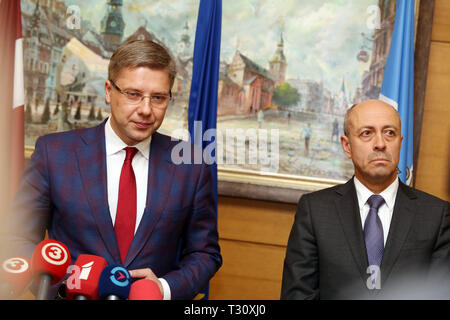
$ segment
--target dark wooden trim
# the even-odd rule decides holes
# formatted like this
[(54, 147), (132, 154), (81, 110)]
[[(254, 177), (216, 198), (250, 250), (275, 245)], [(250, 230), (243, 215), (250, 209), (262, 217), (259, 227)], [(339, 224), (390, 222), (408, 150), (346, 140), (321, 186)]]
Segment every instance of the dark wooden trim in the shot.
[(414, 127), (413, 142), (414, 146), (413, 159), (413, 185), (415, 185), (418, 165), (418, 156), (419, 152), (423, 113), (425, 97), (430, 49), (435, 0), (423, 0), (420, 1), (418, 22), (415, 47), (414, 82)]

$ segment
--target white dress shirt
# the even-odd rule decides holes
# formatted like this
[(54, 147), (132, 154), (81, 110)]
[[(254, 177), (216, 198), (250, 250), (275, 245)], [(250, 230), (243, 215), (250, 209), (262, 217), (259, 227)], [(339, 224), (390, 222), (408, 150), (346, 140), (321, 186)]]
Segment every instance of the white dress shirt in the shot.
[[(393, 213), (395, 201), (399, 184), (398, 178), (396, 178), (393, 183), (384, 190), (379, 194), (384, 198), (385, 202), (380, 206), (378, 210), (378, 214), (382, 224), (383, 230), (384, 241), (384, 245), (386, 245), (388, 235)], [(370, 196), (374, 194), (355, 177), (354, 178), (354, 182), (356, 190), (358, 201), (362, 225), (363, 230), (364, 228), (364, 224), (368, 214), (370, 207), (367, 201)]]
[[(126, 153), (124, 148), (128, 147), (113, 130), (110, 123), (110, 117), (105, 124), (105, 138), (106, 154), (107, 176), (108, 201), (112, 223), (114, 227), (117, 209), (120, 176)], [(136, 180), (137, 202), (137, 207), (135, 229), (136, 233), (146, 207), (148, 179), (148, 174), (149, 160), (151, 136), (132, 147), (137, 147), (138, 151), (132, 160), (132, 165)], [(169, 285), (165, 279), (159, 278), (163, 286), (164, 300), (170, 300), (171, 296)]]

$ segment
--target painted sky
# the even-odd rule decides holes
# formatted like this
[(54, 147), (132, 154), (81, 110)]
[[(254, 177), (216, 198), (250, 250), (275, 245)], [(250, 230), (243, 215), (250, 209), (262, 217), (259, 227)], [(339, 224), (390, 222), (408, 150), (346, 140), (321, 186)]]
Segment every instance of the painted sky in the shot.
[[(287, 79), (308, 79), (324, 82), (325, 86), (334, 93), (338, 92), (345, 77), (347, 92), (353, 95), (364, 71), (368, 69), (369, 63), (357, 62), (356, 56), (364, 43), (370, 47), (370, 42), (364, 42), (361, 32), (369, 36), (375, 31), (368, 28), (367, 21), (374, 18), (368, 10), (369, 6), (378, 4), (378, 0), (229, 0), (223, 0), (222, 50), (221, 59), (229, 63), (237, 47), (243, 53), (263, 67), (268, 68), (268, 62), (274, 54), (281, 30), (284, 29), (285, 56), (288, 62)], [(194, 40), (199, 0), (123, 0), (123, 14), (126, 25), (125, 30), (125, 37), (129, 36), (140, 26), (146, 24), (148, 30), (164, 41), (169, 48), (176, 52), (176, 44), (180, 37), (184, 24), (188, 21), (193, 46)], [(94, 28), (99, 30), (101, 21), (106, 11), (106, 0), (65, 0), (67, 5), (75, 4), (80, 7), (82, 20), (89, 20)]]
[[(273, 56), (280, 33), (281, 28), (284, 28), (284, 51), (288, 63), (287, 74), (287, 79), (310, 79), (318, 81), (323, 80), (324, 84), (333, 92), (337, 92), (341, 86), (343, 77), (346, 81), (346, 86), (353, 94), (361, 81), (361, 77), (364, 70), (368, 69), (369, 63), (360, 63), (355, 59), (363, 44), (363, 39), (361, 32), (371, 36), (374, 32), (367, 27), (367, 21), (373, 17), (366, 11), (370, 5), (378, 4), (378, 0), (313, 0), (245, 0), (241, 1), (231, 0), (225, 0), (223, 6), (222, 57), (232, 56), (236, 47), (264, 67), (268, 69), (268, 62)], [(366, 45), (371, 45), (366, 41)]]

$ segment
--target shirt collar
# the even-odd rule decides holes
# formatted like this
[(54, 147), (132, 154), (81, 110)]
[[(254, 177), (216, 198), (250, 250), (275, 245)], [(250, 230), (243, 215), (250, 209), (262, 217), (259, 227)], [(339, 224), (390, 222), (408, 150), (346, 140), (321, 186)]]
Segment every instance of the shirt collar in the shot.
[[(399, 184), (399, 180), (397, 177), (387, 188), (379, 194), (383, 197), (388, 208), (392, 210), (394, 206)], [(356, 190), (358, 200), (359, 208), (362, 209), (365, 204), (370, 196), (375, 194), (365, 186), (354, 176), (354, 182)]]
[[(105, 124), (105, 133), (106, 155), (108, 156), (116, 153), (122, 150), (127, 146), (114, 131), (110, 123), (110, 119), (109, 117)], [(149, 158), (149, 153), (151, 140), (151, 136), (146, 139), (133, 146), (137, 148), (144, 157), (148, 160)]]

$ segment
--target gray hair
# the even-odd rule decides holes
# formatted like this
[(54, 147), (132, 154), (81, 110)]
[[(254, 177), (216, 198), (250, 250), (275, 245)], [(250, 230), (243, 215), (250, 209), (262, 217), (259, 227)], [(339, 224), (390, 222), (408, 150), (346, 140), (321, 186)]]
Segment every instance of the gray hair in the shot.
[(358, 104), (353, 104), (349, 109), (348, 108), (344, 117), (344, 126), (343, 124), (344, 132), (345, 136), (349, 137), (349, 116), (351, 112)]

